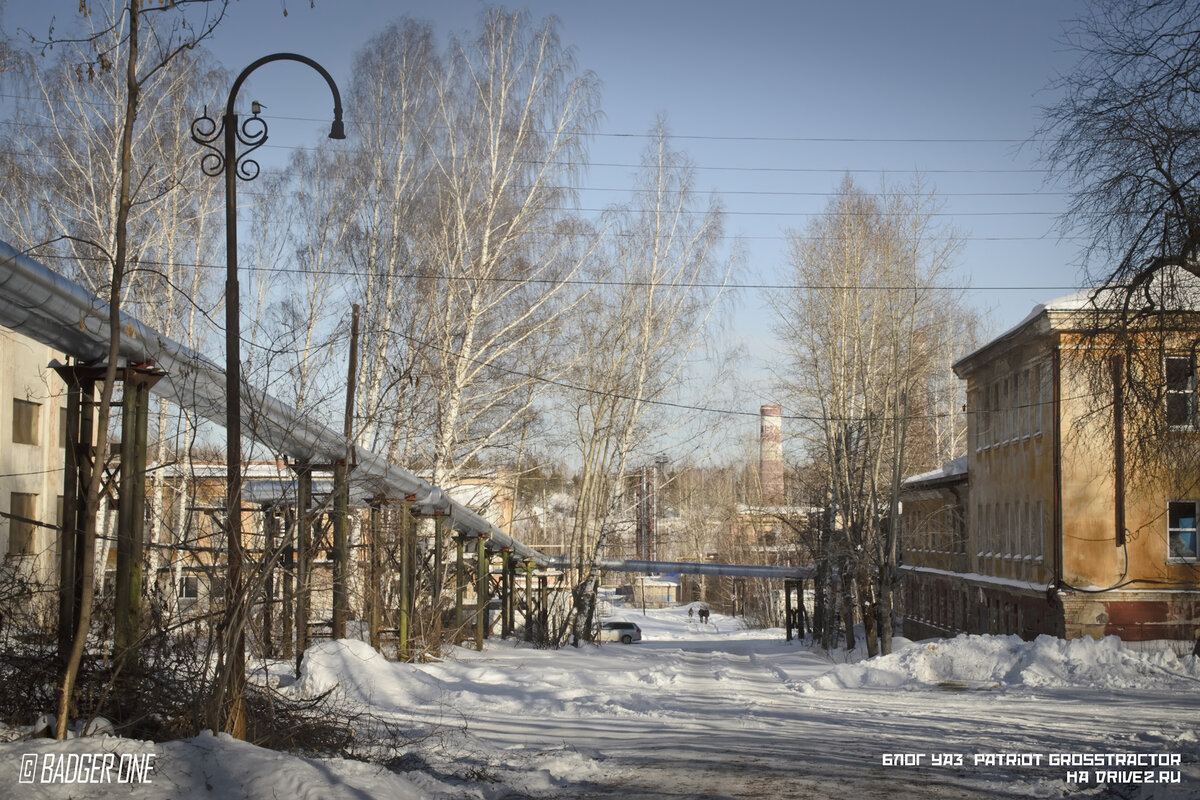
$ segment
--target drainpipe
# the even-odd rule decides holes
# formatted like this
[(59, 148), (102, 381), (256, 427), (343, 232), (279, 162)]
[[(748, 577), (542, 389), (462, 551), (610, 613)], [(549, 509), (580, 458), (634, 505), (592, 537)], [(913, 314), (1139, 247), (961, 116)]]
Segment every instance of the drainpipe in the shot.
[[(1060, 345), (1056, 345), (1052, 353), (1052, 392), (1053, 436), (1053, 469), (1054, 477), (1053, 522), (1054, 554), (1053, 581), (1047, 595), (1047, 601), (1052, 604), (1059, 594), (1063, 579), (1063, 562), (1062, 473), (1061, 367), (1062, 357)], [(1061, 634), (1065, 635), (1065, 627)]]
[(1124, 384), (1123, 366), (1120, 355), (1114, 355), (1112, 361), (1114, 435), (1114, 508), (1115, 544), (1117, 548), (1125, 546), (1126, 518), (1125, 463)]

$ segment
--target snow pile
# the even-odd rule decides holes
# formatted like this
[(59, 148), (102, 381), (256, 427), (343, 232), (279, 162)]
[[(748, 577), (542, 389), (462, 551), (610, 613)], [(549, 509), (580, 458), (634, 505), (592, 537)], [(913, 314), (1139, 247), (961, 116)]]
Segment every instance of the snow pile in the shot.
[(289, 690), (299, 697), (309, 698), (333, 691), (350, 700), (378, 708), (401, 708), (437, 701), (446, 688), (435, 678), (409, 665), (391, 662), (364, 641), (343, 639), (317, 643), (306, 651), (302, 661), (300, 678)]
[(1016, 636), (990, 636), (964, 635), (951, 639), (906, 644), (900, 651), (859, 663), (839, 665), (821, 677), (801, 685), (801, 691), (809, 692), (820, 689), (899, 688), (903, 689), (946, 688), (1014, 688), (1018, 687), (1195, 690), (1200, 679), (1200, 660), (1187, 655), (1181, 659), (1168, 649), (1153, 653), (1130, 650), (1115, 636), (1066, 640), (1043, 635), (1030, 643)]
[[(393, 798), (397, 800), (448, 800), (452, 798), (487, 798), (486, 787), (474, 788), (424, 773), (398, 775), (381, 766), (345, 759), (309, 759), (264, 749), (222, 734), (204, 733), (194, 738), (158, 743), (106, 736), (58, 741), (42, 738), (0, 746), (0, 773), (5, 774), (7, 794), (25, 800), (62, 800), (74, 797), (100, 798), (135, 797), (139, 800), (172, 800), (183, 797), (217, 797), (227, 800), (282, 798), (293, 800), (329, 800), (333, 798)], [(117, 768), (75, 774), (64, 780), (44, 782), (43, 765), (65, 763), (71, 765), (109, 753), (118, 764), (123, 756), (150, 757), (144, 781), (123, 782)], [(29, 773), (22, 771), (26, 759), (32, 759), (38, 768)], [(21, 785), (14, 785), (20, 775)]]

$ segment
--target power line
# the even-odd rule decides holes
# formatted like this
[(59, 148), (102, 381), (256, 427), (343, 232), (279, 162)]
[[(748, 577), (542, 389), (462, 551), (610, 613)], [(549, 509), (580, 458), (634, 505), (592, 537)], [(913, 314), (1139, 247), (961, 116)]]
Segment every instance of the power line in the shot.
[[(805, 167), (710, 166), (691, 163), (676, 165), (665, 165), (665, 169), (720, 172), (776, 173), (781, 174), (907, 174), (914, 171), (924, 174), (962, 174), (966, 175), (981, 174), (1048, 174), (1052, 171), (1047, 168), (1024, 167), (1020, 168), (929, 168), (894, 170), (885, 168)], [(524, 160), (518, 159), (515, 163), (558, 166), (569, 168), (597, 167), (641, 170), (644, 164), (594, 161)], [(0, 124), (47, 130), (64, 130), (87, 134), (86, 129), (10, 120), (0, 120)], [(328, 146), (268, 144), (261, 145), (264, 150), (319, 152), (326, 150)], [(366, 152), (359, 148), (348, 146), (339, 146), (337, 151), (353, 153)], [(955, 140), (939, 140), (944, 143), (951, 143)], [(929, 139), (932, 144), (940, 141)]]
[[(893, 284), (885, 285), (754, 283), (691, 283), (586, 279), (566, 279), (457, 275), (422, 272), (405, 272), (383, 276), (395, 280), (419, 280), (474, 281), (496, 283), (558, 285), (574, 285), (631, 288), (645, 287), (715, 289), (763, 291), (836, 291), (855, 290), (878, 291), (912, 291), (916, 290), (947, 291), (1080, 291), (1082, 287), (1065, 285), (939, 285)], [(348, 277), (365, 276), (363, 272), (352, 270), (323, 270), (318, 273), (295, 267), (261, 267), (240, 263), (239, 271), (269, 274), (277, 273), (301, 275), (314, 274)], [(167, 262), (135, 259), (131, 261), (131, 269), (135, 270), (140, 266), (164, 267), (168, 266), (196, 269), (225, 270), (227, 265), (210, 263)], [(32, 252), (37, 258), (58, 260), (104, 262), (102, 257)]]
[[(637, 402), (642, 404), (698, 413), (715, 414), (734, 417), (760, 418), (761, 412), (704, 406), (638, 397), (619, 392), (594, 389), (505, 367), (476, 358), (466, 358), (469, 362), (503, 373), (568, 390), (604, 397)], [(854, 423), (879, 420), (883, 418), (899, 421), (917, 421), (953, 418), (956, 412), (948, 411), (923, 414), (846, 416), (819, 414), (783, 414), (781, 419), (794, 421), (825, 424), (832, 423)], [(964, 417), (1006, 413), (1010, 411), (1048, 407), (1054, 404), (1050, 399), (1025, 403), (1020, 403), (995, 409), (973, 409), (960, 412)], [(460, 354), (410, 335), (397, 332), (397, 336), (419, 346), (459, 358)], [(1090, 399), (1101, 395), (1098, 393), (1084, 393), (1062, 398), (1069, 401)]]
[[(1041, 198), (1072, 197), (1071, 192), (1023, 190), (1019, 191), (970, 191), (966, 192), (940, 191), (933, 193), (936, 198), (1019, 198), (1036, 197)], [(798, 191), (755, 189), (722, 189), (714, 192), (719, 196), (784, 197), (799, 197), (828, 198), (838, 196), (837, 191)], [(615, 194), (628, 194), (633, 187), (581, 186), (547, 185), (547, 189), (553, 191), (596, 192)], [(0, 149), (1, 154), (36, 159), (45, 157), (44, 153), (7, 149)], [(303, 150), (317, 150), (305, 146), (263, 145), (264, 149)], [(598, 162), (577, 162), (583, 166), (617, 166), (640, 169), (640, 165), (603, 164)], [(855, 170), (829, 169), (824, 172), (890, 172), (894, 174), (902, 174), (897, 170)], [(754, 170), (760, 168), (724, 167), (712, 167), (707, 169), (738, 170)], [(895, 195), (910, 197), (920, 194), (899, 189)], [(881, 197), (886, 193), (863, 191), (864, 196)], [(533, 187), (527, 185), (514, 185), (514, 189), (527, 190)], [(977, 170), (946, 170), (942, 172), (977, 172)], [(255, 195), (253, 191), (243, 190), (240, 194)], [(197, 161), (203, 153), (196, 151)], [(0, 120), (0, 125), (11, 124)], [(739, 212), (751, 214), (759, 212)], [(777, 168), (764, 168), (772, 171)], [(1056, 214), (1061, 212), (1042, 212)], [(723, 213), (740, 213), (727, 211)], [(785, 168), (778, 168), (782, 172)]]
[[(1017, 145), (1035, 143), (1041, 140), (1035, 137), (1017, 138), (993, 137), (870, 137), (848, 136), (776, 136), (739, 134), (729, 135), (683, 133), (672, 133), (665, 137), (669, 140), (738, 142), (764, 143), (769, 142), (807, 144), (812, 143), (917, 144), (996, 144)], [(576, 135), (595, 138), (636, 139), (652, 140), (658, 138), (658, 134), (646, 132), (600, 131), (572, 131)], [(324, 117), (294, 116), (272, 114), (269, 119), (318, 124), (327, 124), (330, 120)], [(352, 113), (346, 113), (345, 120), (356, 125), (380, 127), (387, 124), (358, 117)], [(94, 108), (118, 106), (116, 102), (77, 98), (76, 103)], [(20, 94), (0, 92), (0, 98), (42, 102), (46, 98)], [(543, 130), (538, 132), (543, 134), (555, 132)]]

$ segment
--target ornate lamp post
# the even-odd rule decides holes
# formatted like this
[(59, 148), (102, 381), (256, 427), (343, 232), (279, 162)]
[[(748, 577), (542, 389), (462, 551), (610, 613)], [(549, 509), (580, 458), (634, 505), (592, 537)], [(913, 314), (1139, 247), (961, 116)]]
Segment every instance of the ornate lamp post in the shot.
[[(244, 694), (245, 676), (245, 598), (242, 591), (241, 457), (241, 398), (240, 307), (237, 254), (237, 214), (236, 191), (237, 179), (252, 180), (259, 175), (259, 164), (248, 156), (267, 140), (267, 123), (258, 116), (258, 104), (254, 103), (253, 116), (240, 124), (234, 106), (240, 87), (254, 70), (273, 61), (296, 61), (312, 67), (327, 81), (334, 99), (334, 118), (329, 135), (330, 139), (345, 139), (340, 93), (330, 74), (313, 59), (293, 53), (277, 53), (257, 59), (239, 74), (230, 90), (224, 115), (219, 122), (205, 114), (192, 121), (191, 137), (209, 149), (201, 159), (201, 170), (210, 177), (225, 174), (227, 277), (225, 289), (226, 323), (227, 438), (227, 531), (228, 565), (227, 595), (226, 668), (216, 688), (220, 729), (240, 738), (245, 738)], [(239, 142), (247, 148), (240, 156), (236, 153)], [(213, 143), (223, 140), (220, 149)]]

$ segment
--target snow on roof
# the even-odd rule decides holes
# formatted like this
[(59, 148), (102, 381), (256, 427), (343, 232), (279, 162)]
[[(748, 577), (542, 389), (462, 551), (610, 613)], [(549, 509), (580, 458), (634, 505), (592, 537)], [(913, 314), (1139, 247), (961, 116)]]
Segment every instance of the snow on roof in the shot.
[(909, 477), (902, 481), (904, 485), (916, 484), (967, 474), (967, 459), (965, 455), (945, 462), (941, 468)]
[(1139, 311), (1139, 305), (1186, 311), (1200, 311), (1200, 277), (1179, 267), (1170, 267), (1161, 270), (1142, 288), (1135, 289), (1121, 285), (1085, 289), (1036, 305), (1020, 322), (976, 349), (956, 360), (952, 365), (954, 369), (997, 343), (1012, 337), (1045, 314), (1078, 312), (1101, 313), (1114, 313), (1127, 309), (1131, 311)]

